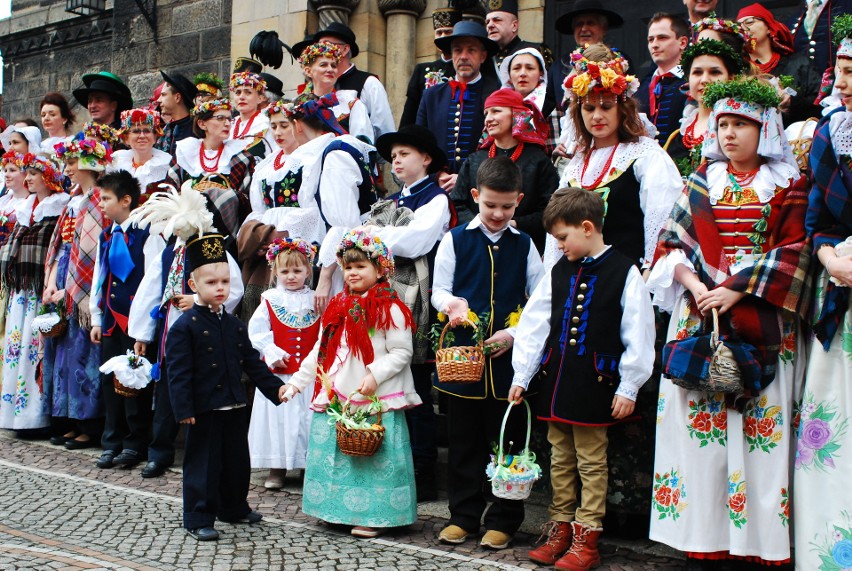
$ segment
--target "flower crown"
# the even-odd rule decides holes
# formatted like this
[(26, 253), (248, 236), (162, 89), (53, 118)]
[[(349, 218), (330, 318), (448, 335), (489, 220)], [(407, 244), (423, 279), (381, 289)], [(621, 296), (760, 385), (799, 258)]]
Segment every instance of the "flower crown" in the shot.
[(112, 147), (121, 142), (121, 135), (120, 131), (109, 126), (110, 125), (89, 122), (85, 123), (81, 132), (85, 135), (86, 138), (95, 139), (102, 141)]
[(204, 102), (192, 108), (192, 117), (197, 118), (208, 113), (212, 113), (217, 110), (226, 110), (230, 112), (232, 108), (230, 100), (226, 98), (216, 99)]
[(194, 76), (193, 81), (197, 90), (206, 93), (216, 96), (224, 86), (223, 80), (216, 75), (211, 73), (203, 72)]
[(55, 155), (59, 160), (64, 161), (68, 159), (75, 158), (103, 164), (112, 162), (112, 150), (110, 144), (90, 137), (89, 133), (83, 132), (79, 132), (73, 137), (54, 145)]
[(304, 67), (312, 65), (319, 57), (328, 57), (338, 61), (342, 58), (342, 53), (340, 47), (334, 44), (326, 42), (318, 42), (306, 47), (298, 59), (299, 64)]
[(135, 125), (145, 125), (151, 128), (156, 135), (160, 137), (163, 133), (161, 116), (159, 112), (145, 108), (139, 108), (135, 109), (127, 110), (121, 113), (122, 134), (126, 134)]
[(266, 81), (258, 74), (247, 71), (232, 74), (230, 80), (229, 87), (232, 92), (239, 87), (247, 87), (252, 88), (261, 93), (267, 90)]
[(272, 103), (264, 109), (264, 114), (268, 117), (278, 114), (284, 114), (288, 118), (292, 116), (294, 108), (293, 102), (285, 100), (280, 100)]
[(742, 74), (748, 72), (749, 64), (743, 56), (739, 54), (727, 43), (717, 40), (709, 38), (704, 38), (692, 44), (685, 49), (681, 57), (681, 67), (686, 72), (691, 69), (692, 64), (695, 58), (704, 55), (710, 55), (730, 60), (736, 67), (735, 73)]
[(392, 254), (386, 244), (377, 236), (371, 236), (367, 231), (355, 229), (346, 233), (343, 237), (337, 249), (337, 256), (338, 264), (342, 266), (343, 256), (346, 250), (353, 249), (359, 250), (366, 254), (369, 259), (380, 267), (383, 275), (386, 276), (393, 272), (394, 268), (394, 259)]
[(745, 27), (737, 21), (721, 19), (714, 15), (703, 18), (698, 22), (692, 25), (693, 37), (697, 37), (700, 32), (708, 29), (723, 33), (727, 33), (739, 36), (744, 42), (744, 49), (749, 53), (753, 52), (756, 46), (756, 41)]
[(609, 61), (593, 62), (589, 60), (583, 55), (582, 51), (578, 49), (571, 53), (571, 61), (576, 74), (567, 77), (564, 83), (565, 91), (571, 90), (578, 98), (586, 97), (590, 92), (601, 93), (609, 93), (629, 97), (636, 93), (639, 87), (639, 81), (635, 76), (624, 74), (628, 66), (626, 59), (619, 55), (614, 59)]
[(22, 156), (22, 167), (28, 169), (34, 169), (42, 173), (42, 177), (45, 184), (52, 191), (57, 192), (62, 190), (62, 179), (63, 175), (59, 166), (54, 160), (40, 156), (28, 153)]
[(24, 156), (20, 154), (10, 150), (3, 154), (0, 160), (0, 164), (4, 167), (10, 164), (17, 166), (17, 167), (22, 170), (24, 162), (23, 163)]
[(736, 109), (735, 104), (748, 104), (765, 108), (777, 108), (781, 101), (776, 88), (767, 82), (756, 77), (738, 77), (731, 80), (714, 82), (707, 85), (703, 95), (702, 102), (705, 107), (713, 108), (718, 101), (727, 100), (726, 105)]
[(286, 251), (295, 251), (303, 255), (308, 261), (309, 265), (313, 265), (317, 251), (316, 246), (300, 238), (279, 238), (272, 241), (268, 247), (266, 257), (269, 265), (273, 266), (278, 255)]

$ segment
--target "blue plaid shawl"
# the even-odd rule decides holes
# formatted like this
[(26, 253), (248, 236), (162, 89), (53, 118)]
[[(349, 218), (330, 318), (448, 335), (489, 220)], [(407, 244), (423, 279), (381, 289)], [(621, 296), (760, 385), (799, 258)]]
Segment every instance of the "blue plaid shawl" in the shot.
[[(830, 117), (839, 112), (845, 112), (845, 108), (840, 108), (822, 119), (816, 129), (811, 147), (810, 164), (813, 174), (814, 182), (809, 194), (808, 207), (806, 218), (806, 232), (812, 237), (815, 251), (824, 244), (837, 245), (852, 234), (852, 174), (844, 161), (839, 161), (830, 138)], [(814, 332), (827, 352), (832, 340), (848, 308), (850, 292), (849, 288), (839, 287), (829, 281), (826, 286), (824, 302), (814, 320)]]

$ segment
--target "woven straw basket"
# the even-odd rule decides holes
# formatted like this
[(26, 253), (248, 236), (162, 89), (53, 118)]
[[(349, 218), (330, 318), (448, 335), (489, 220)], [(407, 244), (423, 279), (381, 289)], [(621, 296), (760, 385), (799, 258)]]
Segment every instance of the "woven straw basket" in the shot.
[[(495, 477), (491, 480), (492, 492), (495, 497), (512, 500), (524, 500), (530, 496), (533, 486), (540, 476), (529, 474), (521, 474), (517, 476), (513, 475), (507, 479)], [(504, 434), (508, 418), (514, 406), (512, 402), (510, 402), (502, 422), (500, 434), (498, 454), (496, 460), (498, 464), (503, 463), (505, 456), (503, 448)], [(529, 449), (531, 430), (531, 410), (529, 404), (524, 399), (527, 415), (527, 428), (524, 452)]]
[(139, 395), (140, 391), (139, 389), (130, 388), (125, 386), (120, 383), (115, 375), (113, 375), (113, 380), (114, 392), (120, 396), (131, 398)]
[(720, 333), (718, 312), (717, 308), (712, 308), (713, 324), (714, 328), (711, 337), (711, 347), (716, 348), (709, 367), (709, 386), (704, 390), (738, 393), (742, 392), (743, 388), (742, 376), (739, 366), (730, 349), (719, 339)]
[[(463, 346), (443, 348), (444, 337), (450, 326), (449, 320), (443, 329), (439, 339), (436, 354), (436, 368), (439, 381), (446, 383), (470, 383), (480, 381), (484, 370), (485, 360), (482, 341), (476, 346)], [(472, 322), (466, 321), (472, 327), (476, 327)]]
[[(360, 429), (353, 429), (346, 426), (339, 421), (336, 424), (336, 434), (338, 447), (343, 454), (353, 456), (368, 457), (374, 455), (383, 441), (385, 431), (385, 427), (381, 425), (382, 414), (380, 409), (377, 414), (376, 428)], [(351, 398), (343, 406), (344, 413), (349, 409)]]

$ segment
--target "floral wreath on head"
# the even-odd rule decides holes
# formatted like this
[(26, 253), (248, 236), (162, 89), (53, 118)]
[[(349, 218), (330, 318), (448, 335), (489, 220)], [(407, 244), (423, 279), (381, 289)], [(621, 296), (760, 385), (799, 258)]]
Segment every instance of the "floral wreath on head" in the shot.
[(22, 169), (24, 164), (24, 156), (9, 149), (0, 159), (0, 165), (5, 168), (6, 166), (11, 164), (16, 166), (20, 169)]
[(232, 106), (230, 100), (225, 98), (224, 98), (207, 101), (193, 107), (191, 114), (193, 118), (197, 118), (205, 114), (213, 112), (217, 110), (225, 110), (230, 112), (232, 110)]
[(352, 249), (356, 249), (366, 254), (370, 260), (381, 268), (382, 276), (386, 277), (394, 271), (395, 264), (393, 256), (388, 247), (378, 236), (373, 236), (364, 230), (353, 229), (346, 233), (343, 237), (337, 249), (337, 259), (338, 265), (343, 266), (343, 256), (346, 250)]
[(277, 238), (270, 243), (267, 250), (266, 257), (269, 266), (272, 267), (278, 255), (286, 251), (295, 251), (305, 256), (310, 266), (313, 266), (317, 251), (316, 246), (300, 238)]
[(121, 123), (122, 127), (121, 132), (122, 135), (127, 135), (134, 125), (143, 125), (151, 128), (155, 135), (159, 137), (163, 135), (161, 114), (157, 111), (146, 108), (135, 108), (137, 109), (126, 110), (121, 113)]
[(248, 71), (234, 73), (230, 78), (229, 89), (233, 91), (240, 87), (249, 87), (261, 93), (267, 90), (266, 81), (258, 74)]
[(848, 58), (852, 59), (852, 14), (845, 14), (840, 16), (835, 17), (834, 21), (831, 26), (831, 34), (838, 46), (837, 50), (836, 57)]
[(74, 137), (60, 142), (54, 145), (55, 154), (58, 160), (65, 161), (69, 159), (76, 158), (88, 164), (94, 164), (105, 165), (112, 162), (112, 149), (109, 143), (93, 138), (86, 131), (77, 133)]
[(62, 172), (58, 164), (53, 160), (49, 158), (28, 153), (22, 156), (22, 164), (23, 168), (28, 169), (32, 168), (40, 172), (46, 186), (53, 192), (59, 192), (63, 190), (62, 180), (63, 176)]
[(692, 44), (685, 49), (681, 56), (680, 64), (685, 73), (689, 70), (695, 58), (704, 55), (709, 55), (730, 60), (737, 67), (735, 74), (743, 74), (748, 72), (749, 64), (743, 55), (737, 53), (731, 46), (724, 42), (710, 38), (704, 38)]
[(327, 42), (317, 42), (307, 47), (298, 58), (298, 63), (304, 67), (310, 66), (320, 57), (328, 57), (333, 59), (338, 63), (342, 56), (341, 48), (338, 45)]
[(710, 29), (718, 32), (727, 33), (739, 36), (744, 41), (744, 50), (749, 53), (753, 52), (756, 47), (756, 41), (742, 24), (736, 21), (719, 18), (714, 14), (700, 20), (700, 21), (692, 25), (693, 34), (693, 38), (697, 38), (698, 34), (704, 30)]
[(264, 109), (264, 114), (268, 117), (278, 114), (282, 114), (289, 119), (292, 115), (295, 107), (292, 101), (280, 100), (272, 103)]
[(218, 96), (224, 86), (224, 81), (216, 75), (211, 73), (203, 72), (194, 76), (193, 81), (197, 90), (214, 96)]
[(614, 60), (594, 62), (584, 56), (582, 50), (578, 49), (571, 53), (571, 63), (576, 73), (567, 77), (563, 85), (566, 93), (570, 91), (578, 98), (586, 97), (590, 92), (602, 94), (611, 92), (613, 95), (629, 97), (636, 93), (639, 87), (639, 81), (635, 76), (624, 74), (628, 66), (626, 59), (616, 52), (617, 56)]
[(84, 124), (81, 132), (87, 137), (85, 138), (96, 139), (105, 143), (112, 147), (114, 147), (121, 142), (121, 133), (120, 131), (109, 126), (110, 125), (88, 122)]

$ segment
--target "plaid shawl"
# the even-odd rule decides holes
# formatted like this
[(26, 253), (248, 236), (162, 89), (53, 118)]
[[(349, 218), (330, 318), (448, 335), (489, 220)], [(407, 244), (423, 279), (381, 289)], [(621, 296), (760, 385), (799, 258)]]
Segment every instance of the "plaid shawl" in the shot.
[(11, 235), (0, 251), (0, 270), (2, 274), (3, 288), (7, 291), (13, 291), (25, 289), (32, 289), (39, 293), (43, 291), (45, 276), (45, 259), (51, 239), (57, 224), (58, 216), (46, 217), (27, 226), (17, 224), (14, 228)]
[(86, 193), (77, 213), (75, 221), (74, 237), (71, 247), (70, 253), (65, 302), (69, 317), (79, 317), (82, 326), (88, 329), (88, 306), (90, 292), (92, 288), (94, 267), (98, 249), (98, 241), (107, 220), (99, 206), (100, 196), (100, 191), (99, 187), (94, 187)]
[[(429, 269), (426, 256), (412, 259), (395, 256), (395, 268), (389, 279), (391, 285), (401, 299), (411, 311), (416, 325), (413, 343), (414, 350), (413, 363), (422, 364), (428, 359), (429, 341), (425, 334), (429, 329), (430, 290), (429, 285)], [(409, 224), (413, 213), (409, 208), (398, 208), (393, 200), (383, 200), (372, 205), (369, 223), (379, 227), (390, 226), (405, 226)], [(417, 336), (417, 331), (424, 332)]]
[(809, 267), (811, 248), (805, 233), (804, 224), (807, 202), (805, 179), (801, 178), (785, 189), (779, 189), (774, 200), (780, 200), (780, 206), (768, 221), (763, 254), (755, 257), (755, 263), (751, 268), (731, 275), (708, 194), (705, 164), (689, 177), (686, 190), (674, 207), (658, 242), (655, 260), (674, 250), (682, 250), (696, 269), (698, 277), (710, 290), (720, 286), (748, 294), (730, 310), (731, 323), (735, 333), (744, 341), (753, 345), (758, 349), (763, 370), (762, 388), (766, 387), (774, 378), (783, 333), (778, 316), (778, 310), (793, 313), (804, 318), (809, 306), (811, 290)]
[[(814, 183), (809, 195), (809, 201), (806, 219), (806, 228), (808, 235), (812, 237), (814, 248), (818, 249), (824, 244), (835, 246), (852, 235), (852, 189), (848, 185), (852, 184), (852, 173), (844, 161), (839, 161), (830, 138), (830, 123), (829, 118), (833, 113), (821, 120), (814, 134), (809, 161), (814, 177)], [(814, 320), (814, 332), (827, 352), (834, 336), (847, 310), (849, 302), (849, 288), (839, 287), (829, 280), (825, 289), (825, 299)], [(846, 111), (843, 107), (837, 111)]]

